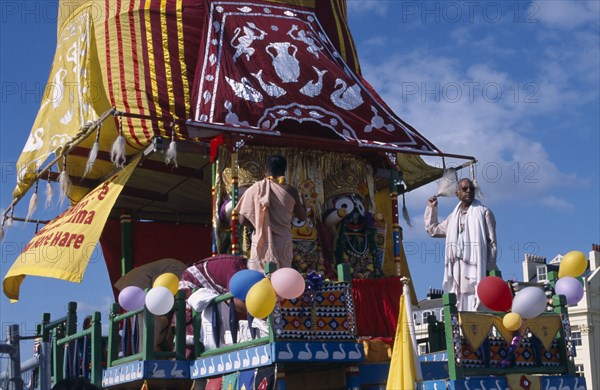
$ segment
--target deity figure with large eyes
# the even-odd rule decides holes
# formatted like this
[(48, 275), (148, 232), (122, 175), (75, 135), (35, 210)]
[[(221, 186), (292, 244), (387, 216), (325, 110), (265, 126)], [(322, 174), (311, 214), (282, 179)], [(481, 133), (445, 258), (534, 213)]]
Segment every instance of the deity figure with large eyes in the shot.
[(307, 217), (303, 222), (293, 217), (292, 226), (292, 236), (294, 248), (294, 255), (292, 265), (299, 272), (308, 274), (312, 271), (319, 272), (327, 277), (331, 277), (335, 276), (331, 267), (326, 267), (318, 237), (318, 229), (316, 216), (317, 204), (317, 195), (315, 183), (310, 179), (306, 179), (297, 186), (298, 191), (307, 210)]
[(324, 182), (324, 189), (326, 202), (323, 220), (332, 238), (331, 251), (324, 251), (334, 264), (346, 263), (350, 265), (352, 278), (371, 278), (383, 276), (379, 255), (379, 249), (376, 242), (377, 231), (372, 213), (368, 211), (363, 194), (368, 191), (361, 191), (362, 186), (357, 176), (349, 172), (339, 172)]

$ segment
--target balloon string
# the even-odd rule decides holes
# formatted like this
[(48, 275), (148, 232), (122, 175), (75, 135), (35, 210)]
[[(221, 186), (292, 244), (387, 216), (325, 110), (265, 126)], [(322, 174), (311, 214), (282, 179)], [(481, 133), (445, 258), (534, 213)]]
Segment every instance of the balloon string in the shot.
[(524, 336), (522, 335), (525, 325), (525, 321), (523, 320), (521, 325), (519, 329), (513, 333), (513, 337), (506, 357), (499, 365), (503, 368), (507, 367), (510, 363), (511, 358), (515, 353), (520, 343)]

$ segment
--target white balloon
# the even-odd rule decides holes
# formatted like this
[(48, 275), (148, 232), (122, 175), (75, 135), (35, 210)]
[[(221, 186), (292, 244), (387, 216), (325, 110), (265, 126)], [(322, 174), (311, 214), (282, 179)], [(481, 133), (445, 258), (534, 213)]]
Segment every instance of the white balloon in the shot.
[(172, 292), (167, 288), (162, 286), (158, 286), (151, 289), (147, 292), (145, 301), (147, 309), (154, 315), (163, 315), (169, 312), (172, 308), (174, 304), (174, 297)]
[(536, 287), (527, 287), (517, 292), (517, 293), (513, 299), (512, 308), (512, 312), (517, 313), (524, 319), (535, 318), (543, 312), (545, 311), (547, 304), (547, 299), (543, 289)]

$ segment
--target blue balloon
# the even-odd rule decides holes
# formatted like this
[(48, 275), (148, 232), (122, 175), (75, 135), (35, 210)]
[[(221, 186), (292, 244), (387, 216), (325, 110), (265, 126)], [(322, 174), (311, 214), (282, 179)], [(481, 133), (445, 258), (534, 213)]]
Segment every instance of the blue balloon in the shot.
[(232, 277), (229, 282), (229, 289), (232, 294), (238, 299), (245, 300), (248, 292), (252, 286), (265, 278), (264, 274), (261, 272), (253, 270), (242, 270), (235, 273)]
[(583, 297), (584, 293), (584, 289), (582, 284), (576, 278), (568, 276), (563, 276), (556, 281), (555, 288), (555, 293), (558, 295), (565, 295), (568, 306), (573, 306), (577, 304)]

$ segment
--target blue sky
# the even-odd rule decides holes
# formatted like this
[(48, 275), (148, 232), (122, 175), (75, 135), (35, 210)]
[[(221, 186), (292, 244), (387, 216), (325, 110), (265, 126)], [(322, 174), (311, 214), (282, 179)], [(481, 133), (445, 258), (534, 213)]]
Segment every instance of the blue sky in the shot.
[[(522, 279), (521, 263), (526, 252), (551, 258), (571, 250), (590, 251), (592, 243), (600, 243), (600, 155), (600, 1), (459, 1), (348, 1), (350, 24), (365, 77), (398, 114), (444, 151), (478, 157), (477, 177), (485, 196), (483, 200), (496, 214), (500, 256), (498, 264), (506, 278)], [(7, 208), (15, 182), (14, 165), (32, 127), (50, 69), (56, 43), (56, 2), (34, 1), (2, 1), (1, 19), (0, 208)], [(96, 251), (81, 285), (51, 279), (28, 277), (22, 285), (20, 303), (10, 304), (3, 294), (0, 298), (0, 315), (3, 337), (7, 323), (19, 323), (24, 333), (32, 333), (44, 310), (54, 317), (64, 315), (68, 300), (78, 301), (82, 316), (99, 309), (105, 318), (112, 299), (108, 276), (100, 255)], [(405, 247), (418, 296), (423, 299), (429, 287), (440, 288), (442, 274), (443, 240), (429, 238), (424, 232), (422, 214), (427, 198), (437, 192), (437, 183), (432, 183), (407, 195), (406, 200), (414, 225), (404, 229)], [(0, 247), (0, 276), (4, 276), (19, 252), (32, 236), (34, 227), (15, 223)], [(456, 204), (456, 199), (444, 198), (440, 200), (440, 216), (446, 216)], [(17, 209), (20, 216), (26, 215), (27, 197)], [(51, 209), (39, 218), (49, 218), (59, 211)], [(439, 158), (429, 163), (441, 165)]]

